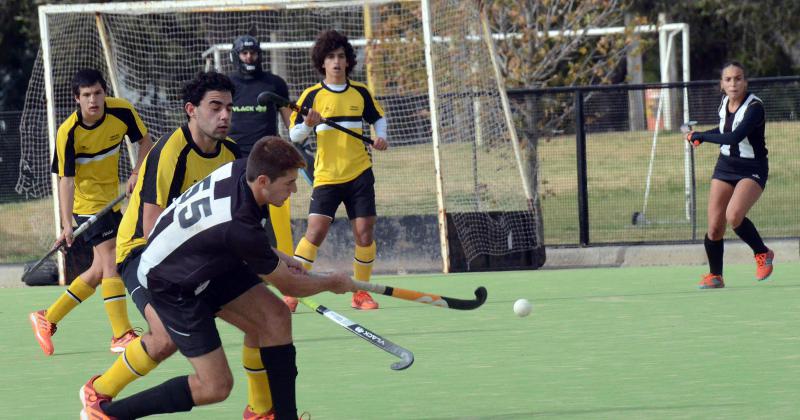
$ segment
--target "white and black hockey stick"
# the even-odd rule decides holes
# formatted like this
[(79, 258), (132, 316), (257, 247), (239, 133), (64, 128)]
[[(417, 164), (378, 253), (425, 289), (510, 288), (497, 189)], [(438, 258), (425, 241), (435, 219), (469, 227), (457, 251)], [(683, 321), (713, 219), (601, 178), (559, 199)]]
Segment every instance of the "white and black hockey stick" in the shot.
[[(126, 193), (122, 193), (116, 198), (87, 220), (76, 228), (73, 233), (73, 238), (76, 238), (84, 232), (101, 217), (110, 211), (115, 206), (119, 203), (126, 197)], [(23, 273), (22, 280), (25, 281), (30, 274), (34, 272), (48, 259), (54, 254), (65, 246), (65, 241), (62, 241), (54, 246), (47, 254), (35, 263)]]
[(391, 369), (396, 370), (403, 370), (411, 366), (414, 361), (414, 356), (412, 352), (369, 330), (362, 326), (316, 302), (308, 298), (298, 298), (298, 300), (306, 306), (336, 323), (377, 347), (401, 359), (401, 361), (396, 362), (391, 365)]

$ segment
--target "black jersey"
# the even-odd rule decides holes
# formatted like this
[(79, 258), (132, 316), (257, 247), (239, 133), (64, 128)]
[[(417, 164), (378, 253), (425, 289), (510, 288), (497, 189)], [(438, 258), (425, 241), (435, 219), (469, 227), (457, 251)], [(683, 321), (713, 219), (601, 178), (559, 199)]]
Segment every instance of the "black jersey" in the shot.
[(207, 286), (210, 279), (219, 277), (244, 263), (255, 273), (266, 275), (271, 273), (278, 267), (279, 259), (270, 246), (263, 224), (269, 213), (267, 207), (258, 205), (245, 179), (246, 159), (238, 159), (219, 168), (185, 192), (168, 207), (157, 220), (148, 244), (142, 255), (137, 274), (140, 283), (147, 288), (147, 281), (178, 284), (184, 290), (200, 293)]
[(233, 98), (233, 109), (232, 124), (229, 136), (237, 142), (244, 156), (248, 155), (255, 142), (265, 136), (278, 135), (278, 128), (277, 123), (278, 113), (274, 103), (267, 106), (258, 105), (257, 98), (260, 93), (266, 91), (272, 92), (287, 99), (289, 94), (286, 82), (280, 77), (269, 72), (261, 72), (251, 77), (244, 77), (237, 72), (229, 75), (236, 88)]
[(766, 118), (763, 103), (759, 98), (752, 94), (748, 94), (738, 109), (733, 112), (728, 112), (728, 96), (723, 99), (718, 111), (720, 121), (719, 127), (702, 133), (698, 137), (701, 141), (720, 144), (720, 158), (728, 159), (734, 161), (741, 159), (761, 161), (766, 161), (768, 153), (765, 138), (765, 128)]

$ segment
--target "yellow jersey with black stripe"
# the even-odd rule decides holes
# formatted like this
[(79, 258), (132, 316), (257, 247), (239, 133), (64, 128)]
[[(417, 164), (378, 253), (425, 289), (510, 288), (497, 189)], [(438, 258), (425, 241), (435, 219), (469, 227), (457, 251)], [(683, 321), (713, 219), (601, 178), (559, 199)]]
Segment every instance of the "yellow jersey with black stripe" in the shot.
[[(52, 172), (61, 177), (74, 177), (75, 184), (73, 208), (73, 214), (93, 215), (119, 195), (119, 183), (118, 172), (120, 149), (126, 134), (131, 142), (137, 142), (147, 134), (147, 130), (137, 112), (129, 102), (121, 98), (105, 97), (104, 113), (94, 125), (90, 126), (83, 122), (80, 110), (73, 112), (59, 127), (56, 138), (56, 151), (52, 163)], [(113, 210), (120, 209), (118, 204)]]
[(198, 181), (203, 179), (219, 167), (238, 158), (240, 154), (239, 148), (235, 142), (229, 138), (219, 142), (215, 151), (211, 153), (204, 153), (194, 141), (188, 126), (182, 126), (168, 138), (157, 142), (142, 163), (138, 177), (127, 208), (120, 224), (116, 242), (116, 263), (120, 263), (135, 249), (145, 245), (147, 241), (144, 236), (142, 221), (144, 203), (149, 203), (165, 208), (176, 198)]
[[(298, 100), (298, 105), (317, 110), (325, 118), (341, 125), (359, 134), (363, 134), (363, 121), (372, 124), (384, 116), (383, 110), (365, 84), (348, 80), (344, 91), (335, 91), (322, 82), (306, 89)], [(371, 157), (365, 143), (358, 139), (324, 124), (320, 124), (315, 127), (317, 146), (314, 168), (314, 186), (347, 183), (372, 166)], [(291, 126), (304, 122), (303, 114), (295, 112), (291, 118)]]

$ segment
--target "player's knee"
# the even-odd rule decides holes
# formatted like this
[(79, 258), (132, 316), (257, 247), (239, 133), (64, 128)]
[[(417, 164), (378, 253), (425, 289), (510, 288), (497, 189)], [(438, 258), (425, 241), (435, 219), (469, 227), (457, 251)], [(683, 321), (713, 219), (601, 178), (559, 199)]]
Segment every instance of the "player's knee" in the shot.
[(148, 331), (142, 338), (142, 343), (147, 353), (155, 362), (159, 363), (168, 358), (177, 351), (177, 347), (166, 332), (157, 334), (152, 331)]
[(81, 273), (80, 277), (83, 282), (96, 289), (99, 284), (102, 278), (103, 272), (102, 268), (98, 265), (97, 266), (93, 264), (89, 269), (82, 273)]
[(203, 378), (200, 385), (200, 389), (196, 390), (197, 392), (193, 389), (192, 396), (196, 403), (200, 405), (217, 403), (223, 401), (228, 398), (233, 388), (233, 378), (229, 371), (227, 374), (220, 374), (208, 376)]
[(257, 331), (254, 332), (259, 338), (259, 342), (263, 345), (267, 344), (272, 346), (276, 343), (284, 343), (291, 340), (291, 313), (284, 303), (279, 305), (264, 305), (260, 313), (261, 321), (255, 324)]
[(366, 232), (360, 232), (354, 235), (356, 244), (360, 247), (368, 247), (372, 245), (373, 241), (373, 233), (370, 231)]
[(727, 224), (734, 228), (738, 227), (742, 222), (745, 216), (744, 213), (737, 211), (730, 211), (726, 213), (726, 220)]

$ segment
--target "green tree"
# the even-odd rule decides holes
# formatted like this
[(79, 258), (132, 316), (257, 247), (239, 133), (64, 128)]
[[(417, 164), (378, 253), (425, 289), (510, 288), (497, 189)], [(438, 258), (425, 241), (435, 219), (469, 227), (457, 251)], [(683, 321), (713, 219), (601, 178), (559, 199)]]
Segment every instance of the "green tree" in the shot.
[(27, 83), (38, 49), (38, 42), (31, 41), (38, 38), (38, 26), (36, 22), (35, 4), (30, 1), (22, 0), (7, 0), (1, 7), (3, 12), (0, 16), (0, 51), (4, 51), (0, 56), (0, 110), (17, 110), (22, 108), (27, 87)]
[(725, 0), (633, 0), (631, 10), (655, 22), (658, 13), (665, 13), (668, 21), (689, 23), (691, 35), (691, 76), (693, 80), (718, 79), (721, 65), (728, 60), (741, 61), (748, 69), (751, 77), (793, 75), (800, 69), (800, 2), (781, 0), (743, 0), (734, 2)]

